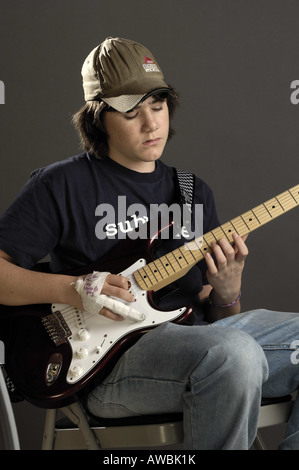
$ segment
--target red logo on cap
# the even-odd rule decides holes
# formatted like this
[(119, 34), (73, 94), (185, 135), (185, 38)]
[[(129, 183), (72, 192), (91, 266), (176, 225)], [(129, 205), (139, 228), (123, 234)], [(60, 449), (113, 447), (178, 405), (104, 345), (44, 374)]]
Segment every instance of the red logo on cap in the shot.
[(146, 56), (145, 57), (145, 62), (143, 63), (148, 64), (154, 64), (154, 61), (150, 58)]

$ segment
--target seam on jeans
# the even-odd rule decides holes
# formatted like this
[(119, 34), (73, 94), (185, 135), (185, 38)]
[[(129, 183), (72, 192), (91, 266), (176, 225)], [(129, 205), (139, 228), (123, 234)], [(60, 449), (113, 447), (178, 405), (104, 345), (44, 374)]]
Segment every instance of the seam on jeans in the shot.
[(90, 404), (92, 407), (92, 400), (96, 401), (97, 402), (97, 406), (102, 408), (106, 411), (110, 409), (114, 411), (116, 410), (116, 409), (125, 411), (130, 413), (131, 414), (126, 417), (135, 416), (139, 416), (139, 413), (134, 412), (134, 411), (122, 404), (117, 403), (108, 401), (106, 402), (102, 400), (97, 397), (92, 393), (89, 394), (92, 398)]
[(142, 377), (126, 376), (128, 377), (123, 377), (115, 381), (111, 381), (107, 382), (103, 381), (100, 385), (101, 386), (106, 387), (115, 385), (120, 384), (125, 381), (137, 381), (142, 380), (140, 381), (158, 382), (156, 383), (162, 382), (160, 383), (170, 382), (171, 384), (175, 383), (180, 384), (184, 384), (188, 383), (188, 381), (182, 380), (183, 381), (176, 380), (159, 378), (147, 377)]
[(285, 344), (268, 344), (262, 345), (262, 348), (266, 350), (296, 350), (299, 348), (297, 347), (291, 347), (291, 344), (287, 344), (287, 343)]

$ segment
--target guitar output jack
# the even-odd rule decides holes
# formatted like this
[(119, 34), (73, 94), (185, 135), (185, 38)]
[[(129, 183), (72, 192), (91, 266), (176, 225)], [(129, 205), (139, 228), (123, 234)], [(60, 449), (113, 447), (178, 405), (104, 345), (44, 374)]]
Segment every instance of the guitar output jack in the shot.
[(57, 379), (61, 370), (62, 366), (63, 359), (61, 354), (57, 353), (56, 353), (51, 356), (47, 365), (45, 376), (45, 381), (47, 386), (50, 386), (54, 384), (54, 383)]

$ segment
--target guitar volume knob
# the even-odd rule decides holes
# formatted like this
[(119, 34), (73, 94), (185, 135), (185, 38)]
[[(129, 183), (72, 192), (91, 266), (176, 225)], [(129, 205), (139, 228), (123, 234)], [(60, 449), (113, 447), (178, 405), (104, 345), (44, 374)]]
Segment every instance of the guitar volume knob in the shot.
[(78, 332), (78, 334), (79, 340), (83, 341), (87, 340), (90, 336), (87, 330), (83, 328), (81, 328)]
[(82, 347), (76, 352), (76, 356), (80, 359), (82, 359), (88, 356), (88, 352), (87, 348)]
[(79, 377), (82, 373), (82, 368), (77, 365), (75, 365), (71, 367), (69, 373), (70, 371), (70, 375), (72, 378), (76, 378)]

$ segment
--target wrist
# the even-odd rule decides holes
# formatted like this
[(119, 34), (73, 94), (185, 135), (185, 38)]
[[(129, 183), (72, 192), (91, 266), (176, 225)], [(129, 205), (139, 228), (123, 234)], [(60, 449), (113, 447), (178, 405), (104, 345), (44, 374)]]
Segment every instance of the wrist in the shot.
[(80, 309), (78, 310), (83, 310), (83, 306), (81, 297), (78, 293), (75, 288), (75, 282), (77, 281), (78, 277), (72, 276), (65, 276), (63, 280), (63, 287), (61, 291), (61, 303), (73, 306), (74, 307)]
[(209, 297), (207, 299), (207, 303), (217, 308), (227, 308), (232, 307), (237, 304), (239, 303), (241, 296), (241, 288), (239, 291), (235, 296), (231, 296), (230, 298), (222, 298), (215, 293), (214, 288), (210, 293)]

